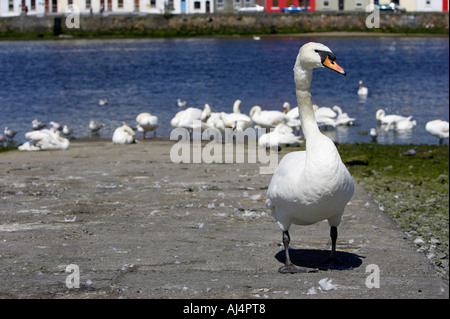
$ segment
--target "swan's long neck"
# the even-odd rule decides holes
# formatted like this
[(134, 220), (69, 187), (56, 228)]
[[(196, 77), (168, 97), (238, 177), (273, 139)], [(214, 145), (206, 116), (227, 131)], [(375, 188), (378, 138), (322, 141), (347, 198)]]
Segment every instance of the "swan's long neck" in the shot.
[(296, 88), (296, 94), (299, 112), (299, 116), (302, 128), (302, 130), (306, 140), (317, 134), (321, 134), (319, 130), (315, 119), (315, 115), (312, 104), (311, 97), (310, 88), (312, 77), (312, 70), (306, 70), (302, 69), (298, 64), (294, 69), (294, 77)]

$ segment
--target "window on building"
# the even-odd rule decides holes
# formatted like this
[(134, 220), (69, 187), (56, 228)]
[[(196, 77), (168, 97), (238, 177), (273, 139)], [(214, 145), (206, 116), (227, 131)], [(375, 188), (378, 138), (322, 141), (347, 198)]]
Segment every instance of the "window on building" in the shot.
[(426, 0), (426, 5), (431, 5), (431, 0)]
[(73, 5), (73, 0), (68, 0), (68, 5)]
[(123, 8), (124, 6), (124, 1), (122, 0), (118, 0), (118, 8)]
[(170, 10), (174, 10), (174, 0), (168, 0), (168, 9)]
[(155, 8), (156, 6), (156, 0), (150, 0), (150, 6), (151, 8)]
[(201, 2), (199, 1), (195, 1), (194, 4), (194, 9), (199, 10), (197, 9), (201, 9)]
[(218, 8), (222, 8), (224, 6), (224, 2), (223, 1), (225, 0), (217, 0), (217, 6)]
[(9, 0), (9, 11), (14, 11), (14, 0)]
[(326, 7), (330, 6), (329, 5), (329, 1), (328, 0), (324, 0), (323, 2), (323, 6)]
[(279, 1), (277, 0), (273, 0), (272, 3), (272, 7), (279, 7)]
[(91, 8), (91, 0), (86, 0), (86, 8), (89, 9)]
[(362, 7), (362, 0), (356, 0), (355, 5), (357, 7)]

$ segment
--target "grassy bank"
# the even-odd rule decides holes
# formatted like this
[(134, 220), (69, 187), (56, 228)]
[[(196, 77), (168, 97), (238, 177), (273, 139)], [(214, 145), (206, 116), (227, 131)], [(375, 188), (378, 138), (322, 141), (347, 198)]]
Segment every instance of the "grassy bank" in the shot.
[[(411, 145), (343, 144), (338, 146), (343, 160), (347, 165), (353, 177), (368, 193), (378, 204), (381, 210), (388, 214), (403, 230), (408, 238), (416, 245), (417, 249), (424, 252), (444, 278), (449, 279), (448, 259), (449, 247), (449, 145)], [(409, 156), (404, 154), (407, 150), (415, 149), (417, 155)]]

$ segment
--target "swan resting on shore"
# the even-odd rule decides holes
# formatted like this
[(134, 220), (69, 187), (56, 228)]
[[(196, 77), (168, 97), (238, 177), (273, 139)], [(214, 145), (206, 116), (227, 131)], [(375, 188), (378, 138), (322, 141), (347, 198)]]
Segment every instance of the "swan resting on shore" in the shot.
[(64, 150), (68, 149), (70, 145), (70, 141), (62, 136), (59, 130), (45, 129), (40, 130), (36, 130), (26, 133), (25, 136), (27, 139), (31, 139), (31, 141), (28, 141), (18, 147), (19, 150), (24, 151), (30, 151), (53, 150)]
[(135, 139), (136, 134), (130, 126), (129, 126), (125, 123), (123, 123), (123, 125), (115, 129), (114, 134), (113, 132), (112, 142), (115, 144), (131, 144), (136, 142)]

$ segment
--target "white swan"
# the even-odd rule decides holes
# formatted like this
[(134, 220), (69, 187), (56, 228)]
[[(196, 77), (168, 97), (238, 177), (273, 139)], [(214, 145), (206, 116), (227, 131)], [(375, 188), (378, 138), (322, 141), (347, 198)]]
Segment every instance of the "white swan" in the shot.
[(356, 118), (353, 118), (349, 117), (347, 113), (342, 112), (342, 110), (339, 106), (335, 105), (332, 109), (337, 112), (337, 116), (335, 120), (335, 124), (336, 126), (343, 125), (353, 125)]
[(332, 108), (328, 107), (319, 107), (319, 106), (314, 104), (313, 107), (313, 109), (315, 113), (315, 117), (325, 117), (332, 118), (332, 119), (336, 118), (337, 114)]
[(403, 120), (402, 120), (390, 123), (385, 127), (385, 131), (389, 131), (389, 130), (391, 126), (395, 129), (393, 130), (399, 132), (409, 131), (413, 130), (417, 124), (415, 120), (405, 119)]
[(158, 121), (158, 117), (147, 112), (143, 112), (145, 113), (141, 113), (136, 117), (137, 127), (138, 131), (143, 132), (143, 139), (145, 139), (146, 132), (153, 131), (154, 133), (154, 137), (156, 137), (156, 129), (157, 129), (159, 125)]
[(283, 233), (283, 242), (286, 254), (286, 263), (278, 270), (283, 273), (301, 272), (310, 271), (309, 269), (296, 266), (291, 262), (288, 249), (290, 240), (289, 231), (291, 224), (308, 225), (326, 219), (331, 227), (332, 251), (330, 257), (331, 261), (336, 261), (336, 251), (337, 229), (346, 205), (353, 195), (354, 187), (352, 178), (342, 161), (334, 144), (331, 140), (320, 132), (316, 123), (311, 100), (310, 85), (314, 68), (327, 67), (345, 76), (345, 71), (335, 63), (335, 56), (328, 47), (318, 43), (308, 43), (300, 48), (294, 68), (294, 76), (296, 88), (296, 93), (302, 129), (306, 140), (306, 151), (288, 153), (280, 162), (268, 188), (266, 204), (271, 211)]
[(112, 138), (112, 142), (115, 144), (131, 144), (136, 142), (135, 139), (136, 134), (130, 126), (129, 126), (125, 123), (120, 127), (116, 128), (113, 134)]
[(25, 137), (33, 141), (28, 141), (17, 148), (20, 150), (25, 151), (48, 150), (65, 150), (69, 148), (70, 144), (69, 140), (61, 136), (61, 132), (59, 130), (46, 129), (38, 130), (25, 133)]
[(187, 103), (187, 101), (182, 101), (181, 99), (177, 99), (177, 103), (178, 107), (186, 107)]
[(93, 120), (90, 120), (89, 125), (89, 129), (90, 129), (92, 133), (96, 133), (99, 132), (100, 129), (106, 125), (99, 123), (98, 123)]
[(178, 112), (175, 116), (171, 121), (171, 126), (174, 128), (183, 128), (192, 131), (199, 124), (201, 129), (211, 128), (206, 123), (206, 121), (210, 115), (208, 112), (209, 105), (205, 104), (204, 110), (197, 108), (190, 107), (182, 111)]
[(315, 114), (315, 118), (318, 126), (321, 127), (326, 127), (330, 126), (334, 128), (336, 125), (336, 121), (335, 121), (337, 114), (334, 110), (329, 107), (320, 107), (316, 105), (313, 105), (313, 109)]
[(294, 130), (299, 131), (301, 126), (300, 120), (299, 117), (298, 107), (292, 108), (292, 110), (289, 102), (284, 102), (283, 107), (284, 111), (286, 115), (286, 125), (293, 129)]
[(286, 123), (286, 116), (283, 112), (272, 110), (262, 110), (260, 106), (254, 106), (250, 111), (250, 117), (255, 125), (264, 128), (273, 128), (277, 125), (281, 123)]
[(439, 145), (442, 145), (444, 139), (449, 138), (449, 122), (438, 119), (427, 122), (425, 128), (427, 132), (433, 136), (437, 137), (439, 140)]
[(247, 115), (240, 112), (241, 100), (236, 100), (233, 105), (233, 113), (229, 113), (221, 112), (221, 118), (226, 128), (231, 128), (236, 131), (241, 132), (245, 131), (247, 128), (251, 127), (253, 123), (251, 118)]
[(397, 122), (405, 120), (411, 120), (412, 116), (406, 117), (398, 115), (386, 115), (384, 110), (383, 109), (379, 109), (376, 113), (376, 119), (382, 124), (388, 125), (390, 124), (394, 124)]
[(299, 146), (303, 142), (299, 136), (295, 136), (292, 129), (287, 125), (283, 123), (279, 123), (271, 132), (261, 135), (258, 140), (258, 146), (273, 149), (278, 149), (278, 147), (291, 146)]
[(98, 104), (102, 106), (107, 105), (109, 103), (108, 99), (104, 98), (106, 99), (100, 99)]
[(363, 81), (360, 80), (359, 83), (359, 88), (357, 94), (361, 97), (367, 97), (368, 93), (368, 88), (363, 86)]

